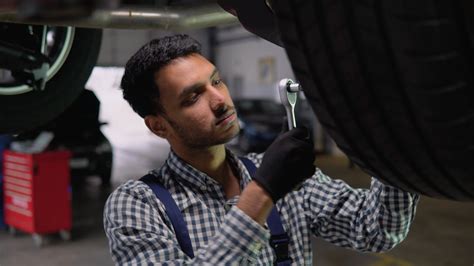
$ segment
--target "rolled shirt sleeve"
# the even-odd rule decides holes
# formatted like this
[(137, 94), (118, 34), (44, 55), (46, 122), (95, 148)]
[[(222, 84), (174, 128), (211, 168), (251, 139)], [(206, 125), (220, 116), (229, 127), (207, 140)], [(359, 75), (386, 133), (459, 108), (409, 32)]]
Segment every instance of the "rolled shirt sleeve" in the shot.
[(419, 196), (391, 186), (385, 185), (375, 178), (372, 178), (370, 189), (354, 189), (341, 180), (334, 180), (325, 175), (318, 169), (313, 177), (307, 180), (301, 188), (304, 199), (304, 207), (313, 234), (339, 246), (351, 248), (364, 252), (374, 252), (387, 251), (402, 241), (406, 236), (414, 217)]

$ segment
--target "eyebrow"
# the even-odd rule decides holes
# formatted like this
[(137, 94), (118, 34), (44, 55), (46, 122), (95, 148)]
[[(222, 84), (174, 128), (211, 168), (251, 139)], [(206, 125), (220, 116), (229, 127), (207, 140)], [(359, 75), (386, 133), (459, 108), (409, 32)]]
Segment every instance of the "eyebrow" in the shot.
[[(194, 84), (193, 84), (184, 88), (178, 97), (179, 99), (183, 99), (188, 95), (196, 91), (204, 85), (201, 83), (196, 83)], [(212, 79), (217, 73), (218, 75), (218, 71), (215, 67), (209, 78), (210, 79)]]

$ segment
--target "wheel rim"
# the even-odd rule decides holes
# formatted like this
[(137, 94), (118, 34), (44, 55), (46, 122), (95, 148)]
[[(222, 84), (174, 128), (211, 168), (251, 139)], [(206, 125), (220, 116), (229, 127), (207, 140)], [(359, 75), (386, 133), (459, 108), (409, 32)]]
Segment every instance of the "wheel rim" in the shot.
[[(57, 56), (52, 65), (48, 70), (46, 74), (46, 81), (48, 81), (57, 73), (64, 63), (71, 49), (73, 42), (74, 38), (75, 28), (73, 27), (67, 27), (66, 32), (63, 43), (61, 47)], [(5, 86), (0, 84), (0, 95), (14, 95), (23, 94), (32, 91), (33, 89), (31, 86), (25, 85)]]

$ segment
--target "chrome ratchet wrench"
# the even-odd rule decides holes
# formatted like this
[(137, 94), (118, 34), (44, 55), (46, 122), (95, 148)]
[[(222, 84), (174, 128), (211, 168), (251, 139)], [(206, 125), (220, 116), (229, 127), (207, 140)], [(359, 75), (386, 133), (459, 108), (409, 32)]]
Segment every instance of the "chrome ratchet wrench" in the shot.
[(281, 80), (278, 85), (278, 89), (281, 101), (285, 108), (287, 116), (288, 122), (288, 126), (289, 130), (296, 128), (295, 107), (297, 100), (298, 96), (298, 92), (302, 90), (300, 84), (295, 82), (290, 79), (286, 78)]

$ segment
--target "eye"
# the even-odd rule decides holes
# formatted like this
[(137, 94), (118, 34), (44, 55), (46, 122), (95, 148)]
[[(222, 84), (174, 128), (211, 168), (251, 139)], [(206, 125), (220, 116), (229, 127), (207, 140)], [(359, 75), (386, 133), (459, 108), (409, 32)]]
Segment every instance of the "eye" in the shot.
[(197, 102), (198, 99), (199, 101), (199, 94), (197, 93), (193, 93), (185, 102), (189, 105), (193, 104), (193, 103)]
[(212, 81), (212, 85), (215, 86), (220, 86), (218, 85), (222, 84), (222, 80), (220, 79), (216, 79)]

